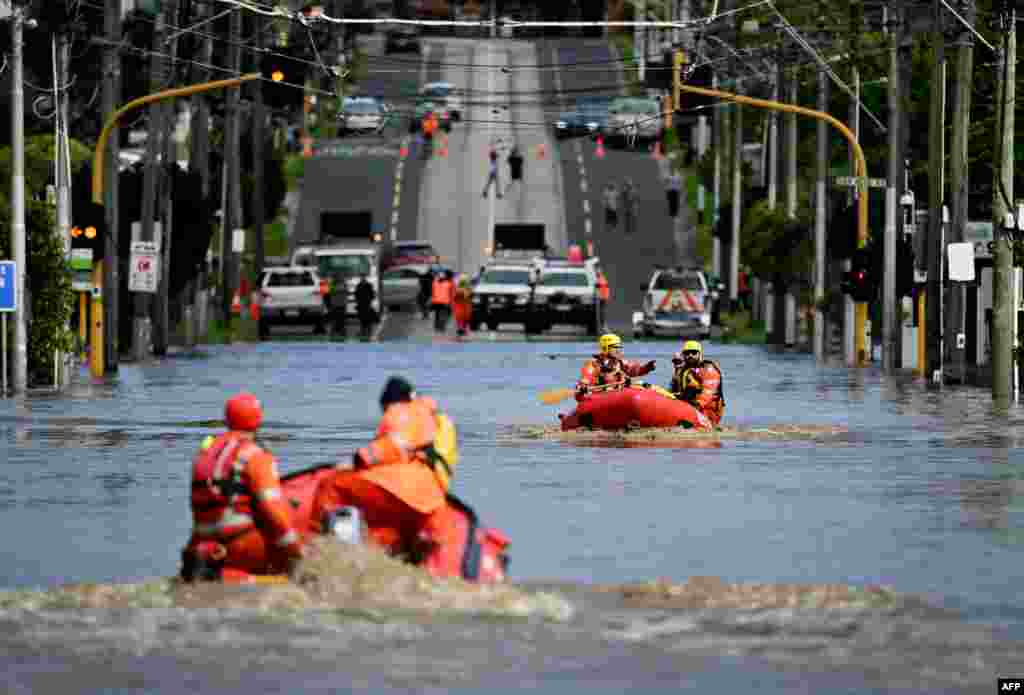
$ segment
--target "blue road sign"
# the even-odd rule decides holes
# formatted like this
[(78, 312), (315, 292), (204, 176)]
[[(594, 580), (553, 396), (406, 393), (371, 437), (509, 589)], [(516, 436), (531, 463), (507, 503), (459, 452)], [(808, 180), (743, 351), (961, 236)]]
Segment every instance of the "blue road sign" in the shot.
[(0, 261), (0, 312), (14, 312), (16, 309), (16, 266), (14, 261)]

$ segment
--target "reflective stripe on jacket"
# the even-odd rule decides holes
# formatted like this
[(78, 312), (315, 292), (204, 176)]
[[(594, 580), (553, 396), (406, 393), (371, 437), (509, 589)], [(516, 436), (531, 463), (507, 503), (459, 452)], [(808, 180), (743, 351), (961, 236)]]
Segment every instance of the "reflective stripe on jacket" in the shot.
[(260, 447), (247, 435), (237, 432), (227, 432), (215, 438), (207, 438), (193, 462), (192, 474), (191, 504), (193, 515), (193, 537), (198, 540), (211, 540), (226, 543), (242, 534), (256, 530), (267, 536), (267, 545), (279, 548), (293, 555), (302, 555), (298, 536), (292, 526), (290, 512), (282, 496), (276, 462), (272, 456)]
[(703, 360), (699, 366), (691, 368), (683, 366), (675, 370), (670, 390), (681, 399), (692, 404), (717, 424), (724, 413), (725, 403), (722, 382), (722, 373), (720, 367), (711, 360)]

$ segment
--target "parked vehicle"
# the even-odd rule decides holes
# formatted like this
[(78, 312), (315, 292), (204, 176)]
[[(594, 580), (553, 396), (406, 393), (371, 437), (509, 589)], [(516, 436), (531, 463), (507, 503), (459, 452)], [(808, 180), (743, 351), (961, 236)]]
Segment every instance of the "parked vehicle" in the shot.
[(381, 275), (381, 304), (391, 310), (416, 306), (418, 302), (422, 276), (430, 271), (430, 265), (416, 265), (396, 266), (384, 271)]
[(397, 52), (413, 52), (417, 54), (421, 53), (422, 48), (419, 29), (413, 25), (400, 25), (388, 30), (385, 36), (385, 54)]
[(463, 107), (462, 100), (456, 88), (452, 83), (440, 81), (426, 84), (421, 88), (420, 93), (421, 98), (437, 103), (446, 108), (450, 115), (453, 121), (457, 121), (461, 120), (463, 112)]
[(529, 263), (509, 261), (496, 261), (486, 267), (473, 290), (473, 308), (470, 328), (475, 331), (482, 324), (495, 331), (501, 323), (514, 323), (531, 324), (533, 283), (536, 276), (536, 269)]
[(271, 327), (275, 325), (311, 325), (317, 333), (323, 332), (327, 313), (317, 272), (312, 268), (288, 266), (265, 267), (258, 279), (260, 313), (258, 323), (259, 337), (263, 339), (269, 337)]
[(599, 307), (597, 289), (597, 278), (592, 265), (549, 259), (544, 262), (534, 289), (532, 321), (527, 328), (528, 332), (539, 332), (550, 329), (555, 324), (583, 325), (589, 334), (596, 335), (600, 325)]
[(441, 102), (428, 99), (419, 99), (415, 105), (412, 118), (409, 125), (409, 133), (419, 133), (424, 119), (428, 113), (433, 112), (437, 118), (439, 124), (444, 131), (450, 132), (452, 119), (449, 109)]
[(613, 98), (605, 96), (589, 96), (577, 98), (572, 110), (561, 113), (555, 123), (555, 136), (561, 138), (583, 135), (595, 135), (601, 132), (607, 126), (610, 106)]
[(604, 137), (608, 141), (625, 143), (632, 132), (635, 132), (637, 140), (649, 141), (657, 138), (660, 134), (663, 120), (660, 105), (657, 99), (645, 97), (621, 97), (613, 100), (609, 106), (609, 111), (608, 121), (603, 130)]
[(386, 123), (389, 114), (386, 105), (379, 100), (371, 97), (344, 97), (338, 116), (340, 130), (342, 134), (366, 132), (376, 132), (382, 129)]
[(699, 336), (703, 339), (710, 337), (711, 321), (709, 287), (703, 272), (699, 270), (656, 268), (648, 282), (640, 288), (644, 293), (642, 309), (633, 315), (634, 336), (668, 335), (675, 336)]
[(383, 251), (383, 266), (385, 270), (393, 267), (405, 265), (431, 265), (439, 262), (439, 256), (433, 245), (425, 241), (401, 241), (386, 245)]

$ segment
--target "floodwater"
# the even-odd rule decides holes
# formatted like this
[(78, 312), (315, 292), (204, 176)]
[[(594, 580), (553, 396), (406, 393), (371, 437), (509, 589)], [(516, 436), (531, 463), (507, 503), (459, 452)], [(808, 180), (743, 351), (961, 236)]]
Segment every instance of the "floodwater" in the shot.
[[(820, 368), (806, 355), (774, 354), (757, 347), (711, 345), (708, 353), (724, 366), (727, 403), (726, 431), (710, 442), (577, 441), (553, 435), (559, 407), (539, 404), (539, 392), (572, 384), (592, 345), (580, 342), (523, 342), (483, 338), (465, 343), (443, 339), (396, 343), (284, 342), (207, 348), (201, 357), (178, 356), (144, 366), (124, 365), (115, 381), (77, 384), (68, 392), (0, 402), (0, 523), (5, 530), (0, 556), (0, 659), (6, 691), (135, 693), (420, 691), (530, 689), (542, 692), (740, 692), (753, 686), (766, 692), (992, 692), (997, 677), (1024, 676), (1024, 456), (1020, 455), (1021, 410), (997, 411), (984, 389), (931, 390), (908, 378), (891, 380), (870, 369)], [(510, 572), (522, 599), (506, 612), (479, 597), (466, 608), (417, 610), (316, 605), (290, 596), (238, 595), (208, 604), (179, 602), (165, 578), (174, 574), (190, 522), (187, 499), (189, 462), (201, 438), (216, 431), (224, 397), (243, 387), (259, 394), (267, 410), (263, 439), (288, 471), (349, 457), (376, 427), (380, 386), (392, 374), (404, 375), (448, 409), (459, 429), (462, 455), (452, 490), (512, 539)], [(123, 594), (110, 604), (83, 602), (56, 588), (71, 583), (117, 583)], [(654, 382), (668, 383), (672, 343), (631, 343), (628, 357), (659, 360)]]

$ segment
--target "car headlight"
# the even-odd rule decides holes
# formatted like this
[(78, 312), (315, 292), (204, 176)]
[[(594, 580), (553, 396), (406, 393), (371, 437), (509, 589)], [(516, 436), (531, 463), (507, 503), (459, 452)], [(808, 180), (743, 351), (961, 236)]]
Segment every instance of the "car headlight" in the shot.
[(534, 304), (546, 304), (549, 298), (545, 295), (538, 294), (534, 296)]
[(474, 304), (478, 304), (482, 303), (483, 299), (481, 296), (473, 296), (472, 299), (472, 303)]
[(563, 129), (567, 128), (567, 122), (563, 121), (564, 120), (560, 120), (555, 123), (557, 129)]
[(702, 313), (699, 318), (701, 326), (710, 326), (711, 321), (710, 320), (710, 315), (706, 313)]
[(517, 296), (515, 300), (515, 305), (526, 305), (530, 300), (530, 294), (522, 294)]
[(590, 295), (580, 297), (580, 303), (584, 305), (590, 305), (594, 304), (595, 300), (594, 296)]
[(600, 125), (596, 122), (588, 122), (586, 127), (590, 130), (596, 130), (599, 126)]

